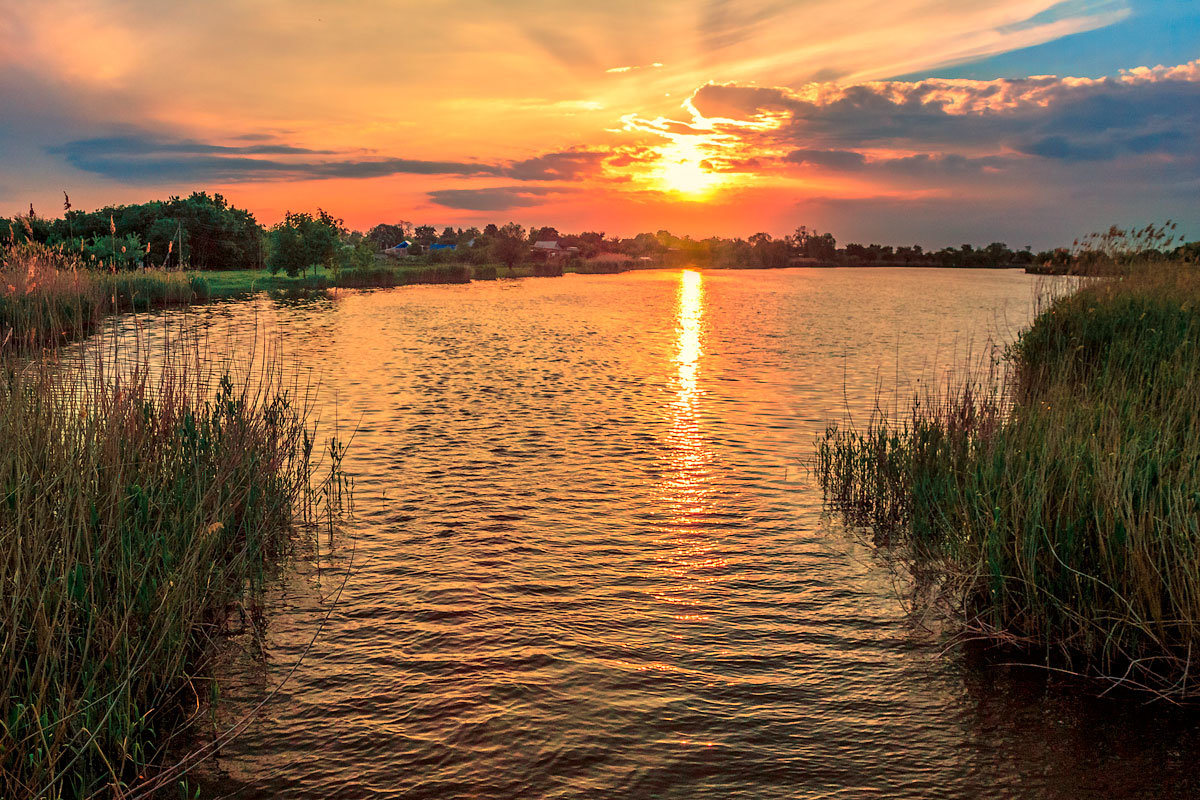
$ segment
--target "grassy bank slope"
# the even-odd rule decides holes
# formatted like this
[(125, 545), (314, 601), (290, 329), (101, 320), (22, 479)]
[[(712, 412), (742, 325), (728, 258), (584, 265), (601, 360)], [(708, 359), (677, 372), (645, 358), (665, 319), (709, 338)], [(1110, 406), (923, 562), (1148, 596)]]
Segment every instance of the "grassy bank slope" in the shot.
[(1172, 694), (1190, 693), (1196, 676), (1193, 654), (1200, 654), (1200, 287), (1196, 268), (1158, 265), (1092, 285), (1048, 305), (1009, 351), (1007, 389), (993, 389), (987, 379), (915, 402), (906, 420), (874, 419), (863, 429), (830, 428), (818, 443), (818, 473), (830, 502), (855, 521), (874, 525), (877, 533), (909, 545), (918, 564), (940, 576), (967, 629), (1025, 653), (1030, 660)]

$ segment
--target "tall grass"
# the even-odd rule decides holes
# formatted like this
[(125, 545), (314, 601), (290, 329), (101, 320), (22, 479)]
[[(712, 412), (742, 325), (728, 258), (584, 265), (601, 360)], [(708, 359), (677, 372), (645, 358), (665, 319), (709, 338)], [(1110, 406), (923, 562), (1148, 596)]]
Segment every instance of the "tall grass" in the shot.
[(334, 278), (334, 285), (341, 288), (372, 288), (391, 287), (418, 284), (440, 284), (469, 283), (472, 278), (472, 268), (465, 264), (431, 264), (395, 268), (381, 267), (366, 267), (339, 271)]
[(1027, 659), (1173, 696), (1192, 692), (1200, 643), (1200, 275), (1194, 267), (1157, 265), (1133, 269), (1121, 277), (1091, 284), (1048, 304), (1008, 351), (1003, 378), (968, 381), (934, 399), (918, 398), (902, 421), (877, 415), (863, 428), (831, 426), (817, 442), (817, 472), (830, 503), (852, 519), (874, 526), (878, 537), (908, 545), (916, 561), (940, 574), (967, 630), (1025, 653)]
[(86, 268), (75, 254), (38, 244), (9, 244), (0, 251), (0, 348), (20, 348), (51, 344), (86, 334), (107, 314), (207, 299), (208, 287), (204, 279), (160, 270), (116, 272)]
[(240, 372), (232, 362), (174, 338), (160, 350), (132, 349), (115, 340), (78, 351), (94, 355), (0, 359), (0, 798), (119, 796), (155, 780), (158, 760), (210, 693), (205, 660), (230, 618), (237, 619), (288, 551), (296, 526), (319, 516), (318, 502), (341, 502), (340, 446), (334, 439), (324, 461), (307, 418), (310, 399), (306, 388), (288, 382), (278, 359)]

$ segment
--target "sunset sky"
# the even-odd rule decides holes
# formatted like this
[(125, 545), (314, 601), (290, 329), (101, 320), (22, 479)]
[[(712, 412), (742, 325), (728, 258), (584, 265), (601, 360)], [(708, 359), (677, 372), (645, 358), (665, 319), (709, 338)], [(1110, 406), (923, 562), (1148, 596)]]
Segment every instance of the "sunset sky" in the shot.
[(694, 236), (784, 234), (802, 224), (834, 232), (839, 240), (944, 245), (992, 240), (1044, 248), (1112, 223), (1134, 224), (1175, 218), (1193, 238), (1200, 236), (1200, 4), (1192, 0), (836, 0), (689, 0), (577, 2), (446, 0), (213, 0), (173, 4), (152, 0), (40, 0), (8, 7), (0, 18), (0, 213), (61, 213), (63, 189), (81, 209), (214, 189), (270, 224), (288, 210), (327, 208), (358, 229), (400, 220), (443, 226), (515, 221), (621, 235), (662, 228)]

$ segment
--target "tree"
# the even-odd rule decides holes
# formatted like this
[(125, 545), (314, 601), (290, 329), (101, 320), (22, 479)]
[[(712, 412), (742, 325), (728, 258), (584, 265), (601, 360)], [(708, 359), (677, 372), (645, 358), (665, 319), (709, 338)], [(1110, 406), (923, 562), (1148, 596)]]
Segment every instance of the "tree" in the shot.
[(391, 248), (404, 241), (411, 235), (412, 227), (411, 222), (401, 221), (395, 224), (380, 224), (370, 229), (366, 235), (367, 239), (380, 251)]
[(510, 222), (497, 230), (496, 234), (492, 238), (491, 246), (494, 257), (511, 269), (528, 253), (528, 246), (524, 228), (516, 223)]
[(437, 238), (437, 231), (433, 226), (427, 225), (423, 225), (416, 228), (413, 233), (414, 240), (418, 243), (426, 247), (436, 242)]
[(332, 263), (340, 245), (339, 236), (344, 230), (340, 221), (318, 208), (318, 215), (287, 212), (283, 221), (272, 228), (270, 234), (270, 257), (268, 265), (273, 274), (283, 270), (293, 277), (311, 266)]
[(805, 226), (799, 226), (792, 237), (792, 243), (801, 257), (828, 260), (832, 260), (836, 254), (836, 239), (829, 233), (819, 234), (815, 229), (810, 230)]
[(537, 228), (531, 228), (529, 235), (529, 240), (531, 243), (539, 241), (557, 241), (562, 237), (557, 229), (551, 226)]

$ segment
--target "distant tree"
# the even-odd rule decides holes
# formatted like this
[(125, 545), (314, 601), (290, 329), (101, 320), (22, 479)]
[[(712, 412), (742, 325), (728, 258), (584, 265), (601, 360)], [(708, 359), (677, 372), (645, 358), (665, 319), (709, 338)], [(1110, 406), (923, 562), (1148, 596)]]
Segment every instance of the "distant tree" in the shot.
[(312, 266), (324, 264), (332, 265), (340, 245), (339, 236), (344, 230), (340, 220), (319, 209), (317, 215), (287, 212), (283, 221), (272, 228), (269, 235), (270, 251), (269, 267), (273, 275), (283, 269), (290, 277), (296, 275)]
[(870, 252), (868, 248), (856, 243), (848, 243), (845, 247), (844, 251), (846, 256), (853, 261), (866, 262), (870, 260)]
[(380, 224), (373, 227), (367, 232), (366, 237), (378, 251), (386, 250), (408, 239), (412, 234), (412, 224), (403, 220), (394, 224)]
[(636, 235), (629, 245), (627, 254), (638, 257), (651, 256), (664, 253), (667, 249), (655, 234), (644, 232)]
[(604, 240), (605, 234), (602, 232), (585, 232), (576, 237), (578, 241), (575, 246), (580, 247), (581, 253), (585, 258), (591, 258), (602, 252), (604, 248)]
[(815, 229), (811, 230), (804, 226), (799, 226), (792, 237), (792, 245), (801, 257), (825, 260), (831, 260), (835, 257), (837, 249), (836, 239), (829, 233), (820, 234)]
[(1194, 264), (1200, 263), (1200, 241), (1181, 244), (1174, 252), (1174, 256), (1185, 263)]
[(376, 250), (374, 244), (364, 236), (360, 236), (356, 241), (345, 241), (336, 249), (333, 262), (335, 267), (340, 270), (348, 270), (369, 268), (375, 264)]
[(427, 225), (417, 226), (413, 232), (414, 241), (426, 247), (436, 242), (437, 238), (437, 231), (433, 226)]
[(524, 228), (516, 223), (511, 222), (496, 230), (496, 234), (491, 237), (492, 255), (511, 269), (527, 255), (529, 249)]
[(997, 267), (1012, 263), (1013, 257), (1013, 253), (1005, 243), (997, 242), (993, 242), (979, 252), (983, 261), (986, 262), (986, 266)]

